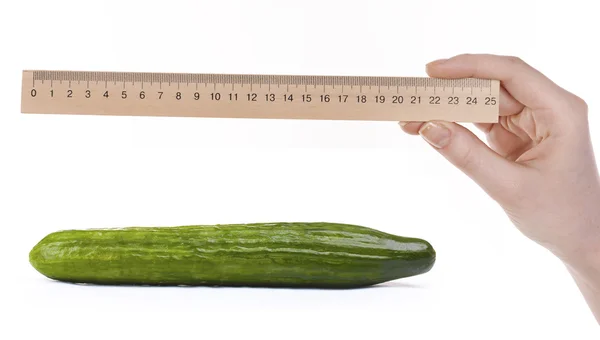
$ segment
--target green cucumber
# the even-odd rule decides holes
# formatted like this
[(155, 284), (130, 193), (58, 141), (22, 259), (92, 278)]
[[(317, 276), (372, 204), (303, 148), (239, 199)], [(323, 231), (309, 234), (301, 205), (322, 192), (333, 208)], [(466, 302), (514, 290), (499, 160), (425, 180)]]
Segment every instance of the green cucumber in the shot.
[(45, 236), (30, 252), (29, 259), (32, 266), (40, 273), (51, 279), (67, 282), (118, 285), (155, 285), (281, 287), (344, 288), (364, 287), (428, 272), (434, 265), (436, 253), (426, 240), (398, 236), (362, 226), (332, 223), (290, 223), (268, 223), (155, 227), (135, 227), (58, 231)]

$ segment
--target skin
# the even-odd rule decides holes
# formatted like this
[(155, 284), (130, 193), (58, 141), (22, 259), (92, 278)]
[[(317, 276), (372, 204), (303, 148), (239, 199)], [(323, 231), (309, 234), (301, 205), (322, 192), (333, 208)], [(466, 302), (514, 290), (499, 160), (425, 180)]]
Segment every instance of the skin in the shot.
[(473, 180), (493, 199), (501, 206), (514, 224), (525, 236), (546, 248), (562, 261), (574, 279), (599, 324), (600, 322), (600, 179), (590, 136), (587, 105), (582, 99), (557, 85), (540, 72), (517, 57), (481, 54), (463, 54), (429, 63), (426, 69), (429, 76), (437, 78), (458, 78), (473, 77), (499, 80), (501, 84), (499, 123), (474, 125), (486, 134), (487, 144), (465, 127), (456, 123), (440, 121), (422, 122), (400, 122), (401, 129), (410, 135), (420, 135), (439, 153)]

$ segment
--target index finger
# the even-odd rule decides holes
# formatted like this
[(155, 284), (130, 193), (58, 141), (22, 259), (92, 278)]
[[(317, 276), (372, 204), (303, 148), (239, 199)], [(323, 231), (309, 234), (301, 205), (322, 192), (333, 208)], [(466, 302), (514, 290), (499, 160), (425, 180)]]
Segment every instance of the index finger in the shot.
[(561, 101), (564, 97), (565, 91), (543, 74), (520, 59), (515, 57), (486, 54), (461, 54), (446, 60), (438, 60), (427, 65), (427, 72), (430, 76), (440, 78), (477, 78), (498, 80), (511, 96), (524, 105), (534, 109), (541, 109), (548, 108)]

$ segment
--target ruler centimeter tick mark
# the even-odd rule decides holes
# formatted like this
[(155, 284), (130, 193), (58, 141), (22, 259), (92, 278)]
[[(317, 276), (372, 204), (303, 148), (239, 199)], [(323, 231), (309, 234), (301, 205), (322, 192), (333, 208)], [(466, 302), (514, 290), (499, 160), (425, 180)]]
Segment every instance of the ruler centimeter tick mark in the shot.
[(443, 79), (419, 77), (338, 76), (170, 73), (114, 72), (26, 70), (23, 74), (21, 112), (33, 114), (64, 114), (87, 115), (235, 118), (340, 120), (391, 121), (417, 121), (440, 120), (460, 122), (498, 122), (500, 81), (470, 78), (458, 79)]

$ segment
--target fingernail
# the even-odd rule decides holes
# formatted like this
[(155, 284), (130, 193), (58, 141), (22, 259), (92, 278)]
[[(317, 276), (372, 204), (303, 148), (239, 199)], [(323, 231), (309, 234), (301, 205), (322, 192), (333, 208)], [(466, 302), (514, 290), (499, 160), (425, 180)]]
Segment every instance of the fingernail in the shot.
[(426, 67), (428, 67), (440, 65), (447, 61), (449, 59), (439, 59), (434, 61), (433, 61), (427, 64), (426, 63)]
[(423, 125), (419, 131), (419, 133), (428, 143), (437, 148), (443, 148), (449, 144), (451, 134), (449, 129), (441, 123), (437, 122), (428, 122)]
[(407, 122), (401, 121), (397, 123), (402, 127), (403, 127), (407, 124), (409, 123)]

